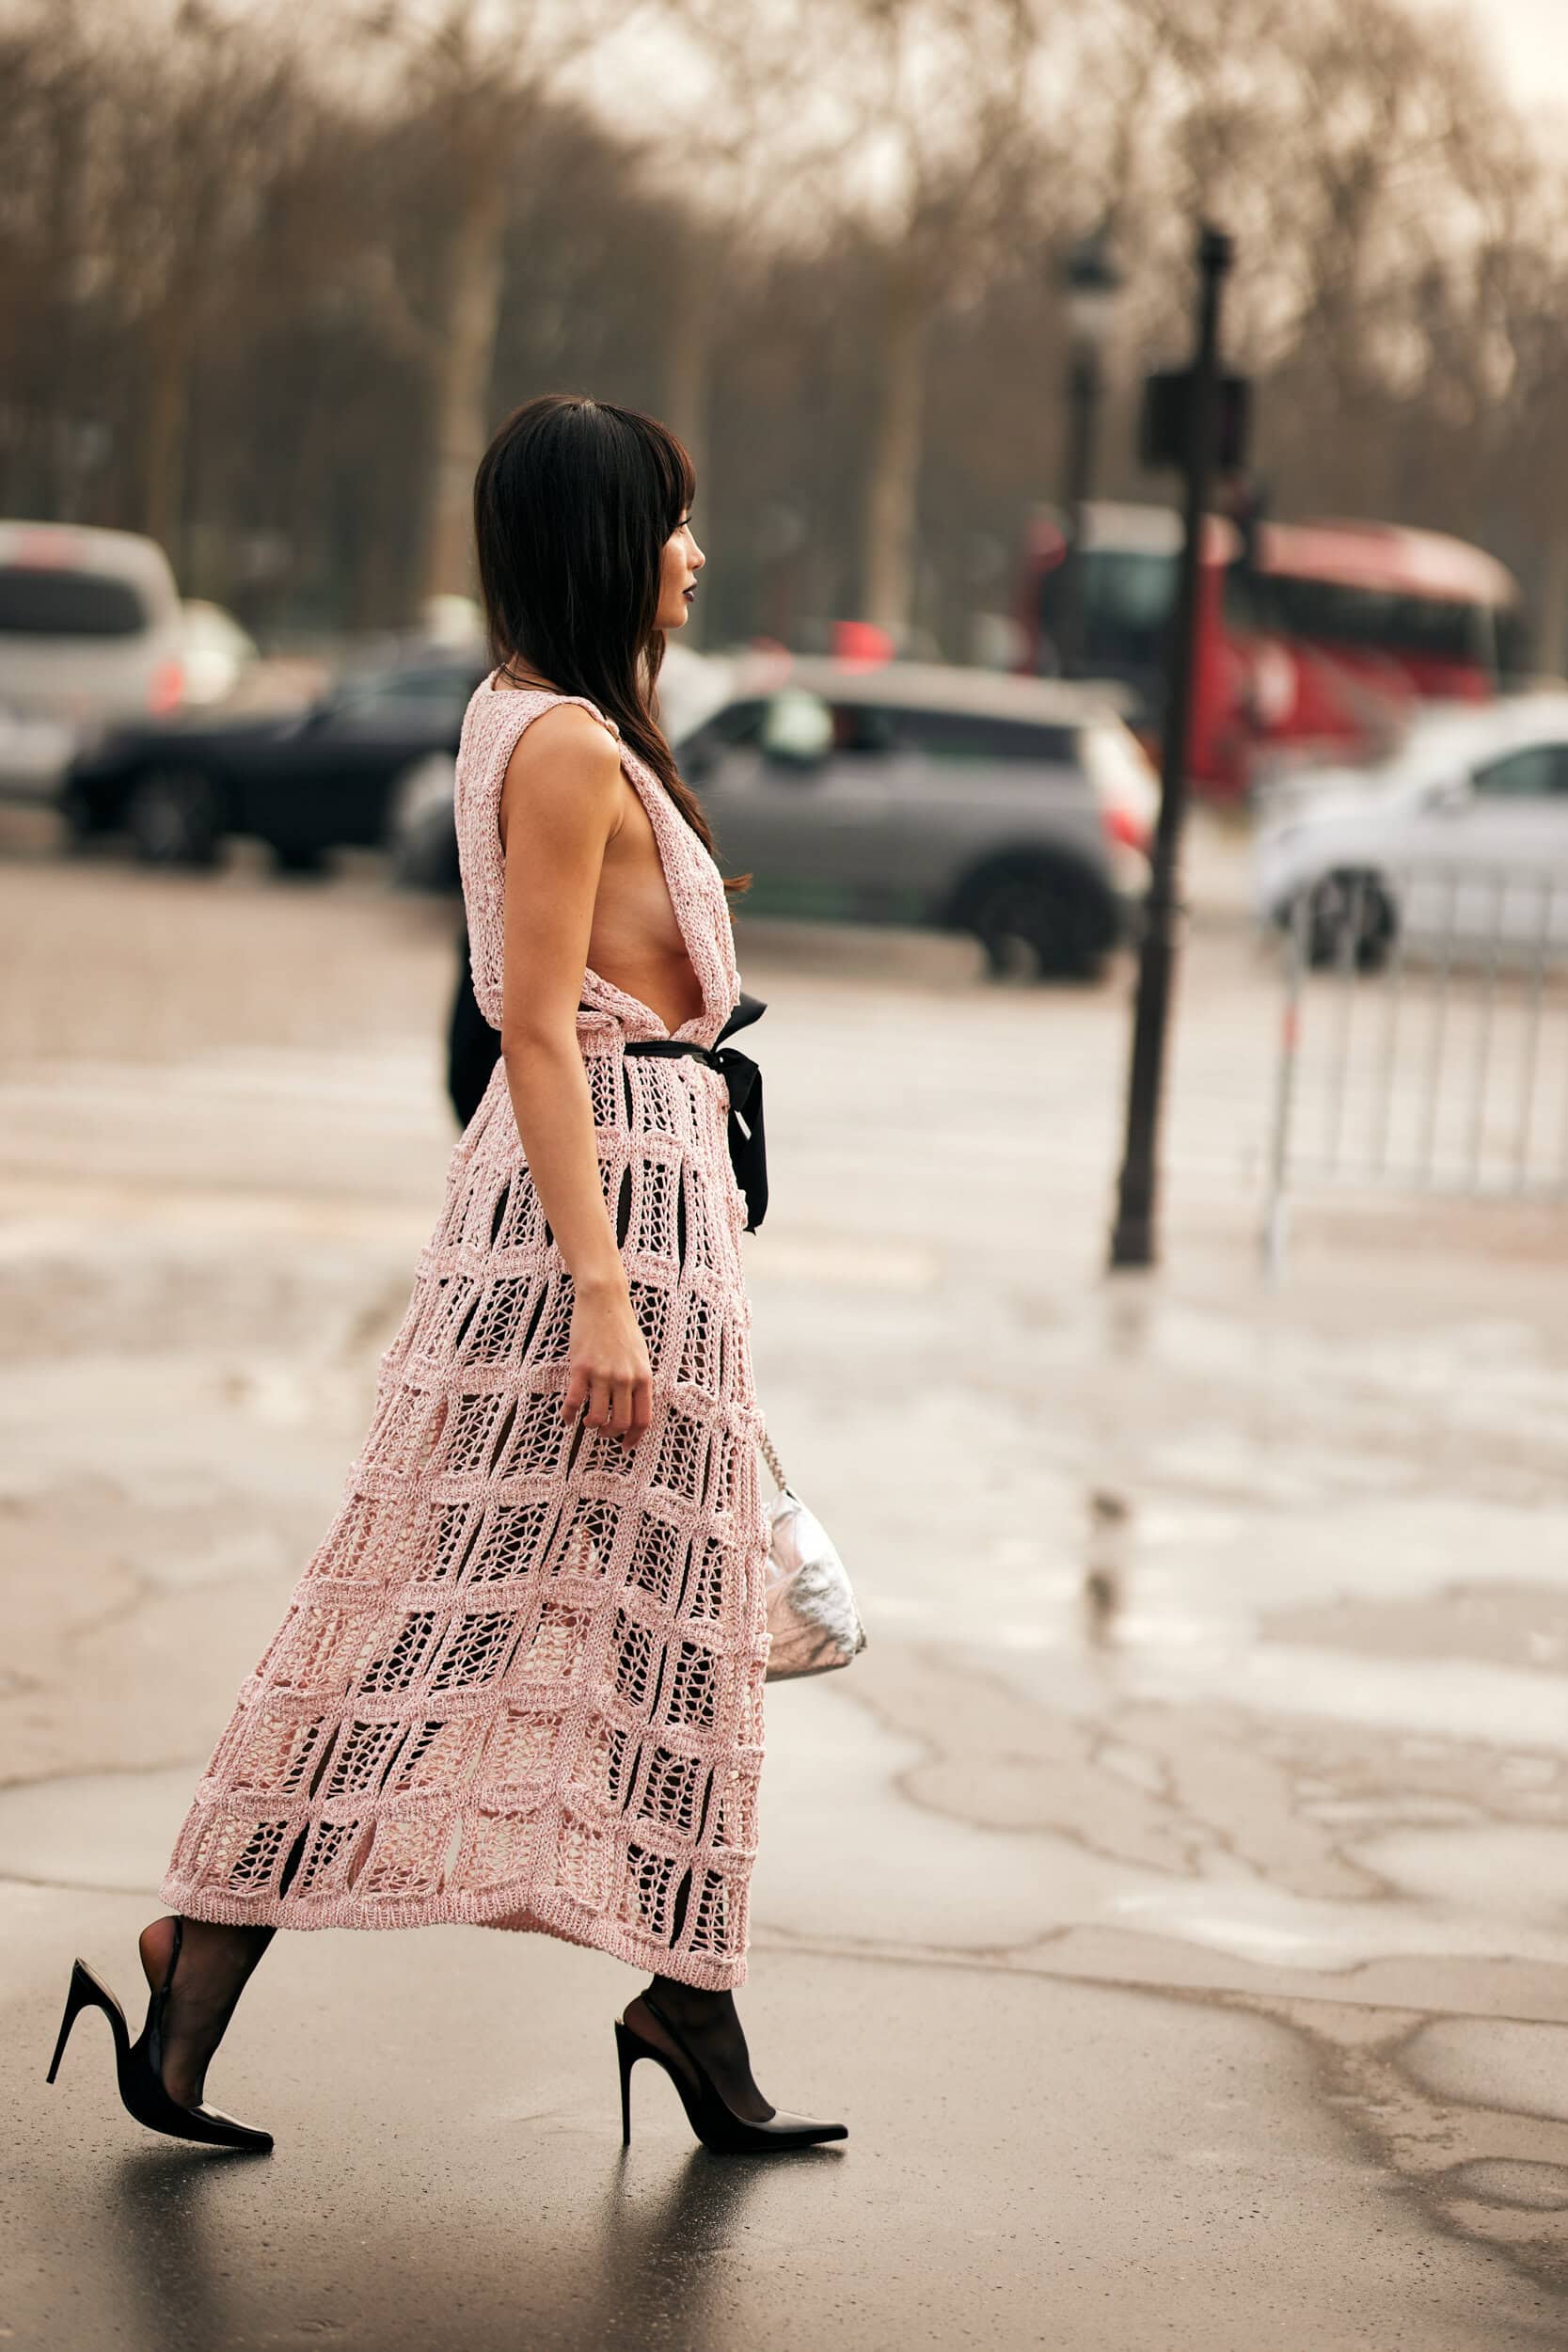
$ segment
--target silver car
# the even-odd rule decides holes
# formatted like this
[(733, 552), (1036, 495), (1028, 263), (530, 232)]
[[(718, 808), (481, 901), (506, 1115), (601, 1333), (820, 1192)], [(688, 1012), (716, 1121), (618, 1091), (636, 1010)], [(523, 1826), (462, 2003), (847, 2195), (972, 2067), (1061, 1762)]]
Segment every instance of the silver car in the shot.
[[(711, 658), (676, 704), (661, 688), (664, 717), (681, 771), (705, 802), (725, 870), (754, 876), (744, 906), (758, 913), (970, 931), (998, 974), (1088, 975), (1123, 932), (1128, 908), (1148, 887), (1147, 850), (1158, 804), (1158, 787), (1145, 754), (1117, 711), (1117, 691), (953, 667), (895, 663), (874, 669), (783, 654)], [(395, 878), (411, 887), (451, 889), (458, 879), (451, 814), (452, 763), (446, 755), (421, 763), (404, 781), (388, 833)]]
[(738, 667), (728, 701), (677, 747), (682, 772), (705, 801), (725, 869), (753, 874), (747, 908), (762, 913), (964, 930), (978, 939), (993, 969), (1059, 977), (1090, 974), (1123, 932), (1126, 905), (1147, 886), (1147, 853), (1158, 792), (1148, 760), (1103, 690), (935, 665), (895, 663), (873, 669), (821, 659)]
[(1253, 902), (1259, 925), (1280, 925), (1304, 913), (1306, 952), (1320, 966), (1353, 957), (1365, 969), (1382, 964), (1395, 945), (1441, 946), (1446, 952), (1568, 945), (1568, 694), (1535, 693), (1471, 710), (1433, 714), (1418, 722), (1399, 752), (1379, 767), (1310, 775), (1271, 795), (1260, 809), (1253, 859)]
[(169, 561), (154, 541), (131, 532), (88, 526), (0, 520), (0, 699), (20, 715), (85, 727), (170, 716), (184, 700), (183, 621)]

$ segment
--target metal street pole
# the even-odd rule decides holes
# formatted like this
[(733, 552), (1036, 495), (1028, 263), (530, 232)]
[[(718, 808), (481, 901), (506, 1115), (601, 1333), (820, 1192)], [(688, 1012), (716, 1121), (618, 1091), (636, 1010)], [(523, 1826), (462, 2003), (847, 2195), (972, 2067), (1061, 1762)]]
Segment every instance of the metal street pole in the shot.
[(1173, 969), (1181, 909), (1178, 896), (1180, 833), (1185, 808), (1202, 535), (1216, 437), (1219, 317), (1222, 285), (1233, 261), (1233, 241), (1207, 224), (1199, 232), (1197, 258), (1200, 278), (1197, 344), (1186, 416), (1184, 535), (1180, 561), (1162, 763), (1162, 792), (1141, 945), (1129, 1087), (1126, 1137), (1109, 1258), (1112, 1269), (1148, 1268), (1154, 1263), (1158, 1134)]
[(1083, 672), (1085, 636), (1084, 547), (1094, 455), (1094, 430), (1101, 388), (1098, 355), (1093, 346), (1083, 342), (1072, 350), (1069, 376), (1069, 432), (1064, 501), (1068, 525), (1068, 543), (1063, 564), (1057, 638), (1060, 675), (1070, 677)]
[(1097, 415), (1102, 388), (1101, 352), (1111, 332), (1124, 281), (1114, 254), (1114, 219), (1109, 214), (1063, 255), (1058, 278), (1069, 333), (1063, 500), (1066, 546), (1055, 589), (1053, 633), (1057, 668), (1063, 676), (1084, 674), (1087, 637), (1084, 563), (1087, 506), (1091, 491)]

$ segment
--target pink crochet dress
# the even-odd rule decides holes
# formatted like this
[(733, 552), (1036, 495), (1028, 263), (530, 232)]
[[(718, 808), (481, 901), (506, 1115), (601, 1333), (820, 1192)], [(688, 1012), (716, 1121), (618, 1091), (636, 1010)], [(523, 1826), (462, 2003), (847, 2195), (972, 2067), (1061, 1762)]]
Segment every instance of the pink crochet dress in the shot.
[[(653, 1425), (635, 1449), (561, 1422), (573, 1288), (529, 1174), (500, 1066), (451, 1162), (447, 1199), (397, 1339), (382, 1359), (374, 1418), (336, 1520), (304, 1576), (199, 1784), (161, 1892), (171, 1908), (198, 1918), (294, 1927), (407, 1927), (451, 1920), (545, 1931), (709, 1990), (743, 1981), (762, 1739), (766, 1543), (740, 1241), (746, 1209), (728, 1157), (724, 1078), (696, 1057), (625, 1057), (626, 1041), (669, 1035), (650, 1009), (587, 970), (577, 1027), (594, 1103), (602, 1179), (654, 1371)], [(499, 1025), (504, 871), (497, 818), (501, 783), (517, 737), (562, 696), (485, 687), (469, 703), (457, 762), (456, 819), (478, 1003)], [(705, 1007), (675, 1036), (711, 1046), (738, 997), (731, 925), (719, 870), (650, 770), (623, 746), (622, 768), (645, 804)]]

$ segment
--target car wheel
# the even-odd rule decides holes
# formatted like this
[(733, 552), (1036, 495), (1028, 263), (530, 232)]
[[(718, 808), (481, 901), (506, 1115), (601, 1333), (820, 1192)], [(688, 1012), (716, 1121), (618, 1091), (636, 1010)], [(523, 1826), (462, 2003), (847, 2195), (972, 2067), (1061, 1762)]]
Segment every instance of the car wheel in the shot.
[(428, 812), (397, 833), (392, 839), (390, 854), (391, 878), (396, 886), (412, 891), (447, 893), (460, 888), (460, 871), (454, 826), (451, 809)]
[(1067, 875), (1052, 868), (999, 869), (979, 879), (969, 895), (962, 920), (983, 948), (990, 975), (997, 979), (1092, 977), (1098, 971), (1105, 941), (1103, 927), (1086, 891)]
[(315, 844), (274, 841), (269, 845), (277, 869), (283, 873), (305, 876), (319, 874), (325, 866), (325, 855), (322, 847)]
[(105, 829), (88, 794), (77, 786), (68, 785), (61, 794), (57, 805), (64, 831), (67, 850), (74, 853), (82, 853), (98, 845)]
[(1377, 875), (1343, 869), (1323, 877), (1307, 893), (1307, 961), (1314, 970), (1350, 965), (1366, 974), (1386, 967), (1398, 933), (1398, 914), (1393, 900)]
[(127, 800), (124, 823), (137, 858), (150, 865), (195, 868), (209, 866), (215, 861), (221, 838), (217, 795), (210, 779), (198, 771), (153, 771), (137, 779)]
[(449, 755), (436, 754), (416, 762), (397, 781), (389, 800), (386, 830), (392, 881), (397, 887), (430, 892), (455, 891), (461, 885), (454, 815), (454, 762)]

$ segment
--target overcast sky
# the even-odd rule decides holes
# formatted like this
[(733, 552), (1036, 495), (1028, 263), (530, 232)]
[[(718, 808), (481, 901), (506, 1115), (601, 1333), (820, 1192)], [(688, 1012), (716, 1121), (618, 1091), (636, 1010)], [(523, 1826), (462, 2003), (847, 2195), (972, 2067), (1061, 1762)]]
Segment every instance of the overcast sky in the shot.
[[(1464, 0), (1480, 29), (1482, 44), (1494, 56), (1512, 96), (1528, 109), (1546, 104), (1568, 112), (1568, 0)], [(1425, 0), (1433, 8), (1452, 6), (1452, 0)]]

